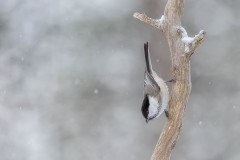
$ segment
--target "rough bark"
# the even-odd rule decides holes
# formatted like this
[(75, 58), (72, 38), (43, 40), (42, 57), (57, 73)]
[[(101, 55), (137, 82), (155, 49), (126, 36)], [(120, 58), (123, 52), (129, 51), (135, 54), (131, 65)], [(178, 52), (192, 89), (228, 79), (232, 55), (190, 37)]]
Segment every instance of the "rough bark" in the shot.
[(201, 31), (194, 37), (188, 37), (185, 29), (181, 25), (181, 17), (184, 5), (183, 0), (168, 0), (165, 9), (163, 17), (159, 20), (150, 18), (144, 14), (134, 13), (134, 17), (148, 24), (161, 30), (164, 34), (168, 42), (170, 50), (172, 62), (172, 73), (174, 81), (173, 83), (170, 101), (169, 104), (169, 118), (162, 132), (152, 155), (151, 160), (169, 160), (172, 150), (175, 146), (182, 127), (184, 114), (185, 110), (188, 100), (191, 89), (190, 64), (190, 59), (196, 48), (202, 43), (205, 32)]

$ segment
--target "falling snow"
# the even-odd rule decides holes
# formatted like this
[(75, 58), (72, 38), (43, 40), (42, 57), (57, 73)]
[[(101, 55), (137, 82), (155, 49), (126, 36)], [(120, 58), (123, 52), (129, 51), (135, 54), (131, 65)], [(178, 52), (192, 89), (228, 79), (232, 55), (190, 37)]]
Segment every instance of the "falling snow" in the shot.
[(94, 91), (94, 94), (98, 94), (99, 92), (98, 88), (97, 90), (96, 88)]
[(79, 79), (75, 79), (74, 82), (75, 85), (79, 85), (80, 81)]
[(19, 34), (18, 36), (21, 40), (23, 36), (22, 35), (22, 34)]
[[(117, 2), (105, 0), (99, 1), (93, 0), (94, 6), (86, 1), (36, 1), (26, 0), (21, 2), (14, 0), (1, 2), (1, 11), (5, 16), (0, 18), (1, 44), (1, 87), (0, 110), (2, 134), (0, 156), (0, 160), (9, 159), (45, 159), (57, 160), (62, 158), (67, 159), (112, 159), (116, 160), (125, 159), (146, 159), (150, 156), (143, 153), (150, 147), (145, 142), (156, 142), (156, 136), (149, 136), (147, 140), (135, 141), (135, 139), (142, 139), (142, 134), (150, 128), (158, 128), (162, 119), (164, 124), (168, 120), (162, 116), (146, 125), (140, 110), (143, 96), (141, 79), (144, 72), (144, 67), (139, 58), (144, 59), (142, 43), (155, 38), (145, 30), (147, 25), (133, 19), (129, 13), (136, 11), (137, 1), (121, 1)], [(236, 67), (237, 58), (225, 60), (230, 48), (238, 48), (237, 42), (232, 36), (239, 37), (238, 33), (233, 29), (240, 26), (240, 20), (234, 18), (234, 13), (238, 11), (238, 7), (230, 7), (237, 3), (229, 1), (229, 5), (220, 2), (203, 0), (188, 4), (184, 11), (190, 13), (185, 15), (185, 23), (190, 19), (188, 26), (193, 25), (192, 31), (184, 32), (185, 36), (180, 38), (183, 47), (191, 49), (191, 43), (195, 35), (189, 35), (202, 28), (207, 31), (209, 36), (201, 47), (196, 51), (200, 53), (193, 57), (197, 65), (193, 70), (199, 83), (194, 83), (193, 89), (196, 91), (190, 99), (194, 105), (194, 111), (204, 116), (209, 115), (217, 116), (207, 116), (207, 121), (198, 120), (188, 122), (189, 126), (196, 125), (188, 132), (184, 132), (184, 136), (189, 140), (183, 142), (185, 146), (196, 144), (176, 151), (175, 156), (180, 157), (207, 159), (214, 159), (220, 155), (226, 159), (237, 159), (238, 147), (237, 135), (240, 131), (239, 125), (234, 125), (240, 113), (240, 106), (238, 85), (239, 79), (232, 68)], [(157, 57), (154, 62), (158, 64), (162, 62), (159, 58), (159, 54), (169, 52), (166, 41), (161, 33), (163, 39), (155, 39), (162, 51), (156, 51)], [(132, 23), (146, 39), (142, 40), (135, 33), (125, 27)], [(167, 17), (161, 16), (154, 17), (158, 19), (157, 25), (165, 25)], [(156, 68), (158, 73), (170, 69), (167, 64), (162, 64), (160, 68)], [(112, 25), (106, 25), (102, 22), (96, 23), (96, 19), (103, 17)], [(94, 144), (96, 138), (100, 149), (89, 150)], [(129, 155), (118, 149), (125, 148), (128, 153), (142, 153)], [(87, 14), (79, 16), (83, 13), (87, 13), (93, 10), (98, 14)], [(207, 72), (201, 72), (200, 79), (198, 72), (200, 68)], [(211, 98), (211, 102), (205, 102), (206, 96)], [(227, 77), (224, 81), (219, 81), (219, 77)], [(155, 129), (150, 129), (149, 135), (153, 133)], [(231, 153), (223, 151), (227, 147)], [(87, 26), (77, 22), (86, 22)], [(112, 147), (103, 147), (111, 143)], [(63, 145), (65, 152), (60, 152)], [(117, 23), (120, 18), (122, 24)], [(164, 9), (164, 3), (160, 7)], [(209, 104), (210, 108), (204, 106)], [(136, 145), (141, 147), (131, 147)], [(206, 155), (205, 151), (210, 151)], [(110, 142), (114, 139), (114, 143)]]

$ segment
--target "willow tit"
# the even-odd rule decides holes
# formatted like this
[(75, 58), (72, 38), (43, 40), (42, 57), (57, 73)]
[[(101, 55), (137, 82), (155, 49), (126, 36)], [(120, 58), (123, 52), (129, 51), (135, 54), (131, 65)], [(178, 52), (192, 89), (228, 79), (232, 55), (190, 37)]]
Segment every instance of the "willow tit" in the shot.
[(161, 78), (152, 70), (152, 66), (150, 56), (148, 44), (148, 42), (144, 44), (144, 49), (145, 55), (146, 67), (144, 77), (144, 99), (142, 105), (142, 113), (147, 122), (159, 116), (165, 111), (166, 117), (168, 117), (168, 113), (167, 108), (169, 100), (169, 93), (168, 88), (165, 81)]

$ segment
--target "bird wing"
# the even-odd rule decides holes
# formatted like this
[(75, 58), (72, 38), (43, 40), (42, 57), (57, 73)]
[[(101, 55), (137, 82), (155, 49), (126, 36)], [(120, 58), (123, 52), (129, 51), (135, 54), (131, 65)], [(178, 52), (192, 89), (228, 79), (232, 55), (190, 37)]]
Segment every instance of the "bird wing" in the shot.
[(154, 96), (158, 96), (156, 95), (160, 92), (160, 88), (156, 81), (154, 80), (153, 76), (146, 71), (145, 70), (144, 79), (144, 93), (148, 95)]

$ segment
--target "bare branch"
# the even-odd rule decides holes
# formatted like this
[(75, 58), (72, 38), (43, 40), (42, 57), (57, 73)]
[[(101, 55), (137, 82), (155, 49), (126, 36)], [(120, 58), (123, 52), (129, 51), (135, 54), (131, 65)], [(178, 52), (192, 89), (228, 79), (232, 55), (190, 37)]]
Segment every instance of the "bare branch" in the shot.
[(207, 33), (205, 31), (201, 30), (194, 38), (194, 39), (191, 44), (190, 47), (191, 45), (190, 50), (191, 55), (196, 49), (198, 47), (201, 45), (204, 39), (204, 35)]
[(153, 19), (148, 17), (144, 14), (134, 13), (134, 17), (152, 26), (162, 30), (168, 42), (171, 54), (172, 62), (172, 72), (174, 79), (172, 88), (171, 97), (169, 103), (169, 116), (168, 121), (165, 126), (158, 141), (151, 158), (151, 160), (169, 160), (172, 150), (175, 146), (182, 127), (184, 114), (185, 110), (188, 100), (191, 89), (190, 64), (190, 59), (195, 50), (203, 41), (205, 33), (204, 31), (200, 31), (195, 37), (188, 37), (186, 30), (181, 26), (181, 17), (184, 5), (183, 0), (168, 0), (164, 12), (164, 14), (160, 20)]
[(160, 17), (162, 18), (158, 20), (156, 19), (149, 18), (147, 15), (136, 12), (133, 14), (133, 17), (139, 19), (139, 20), (144, 22), (156, 28), (161, 29), (162, 29), (162, 25), (164, 18), (164, 16)]

